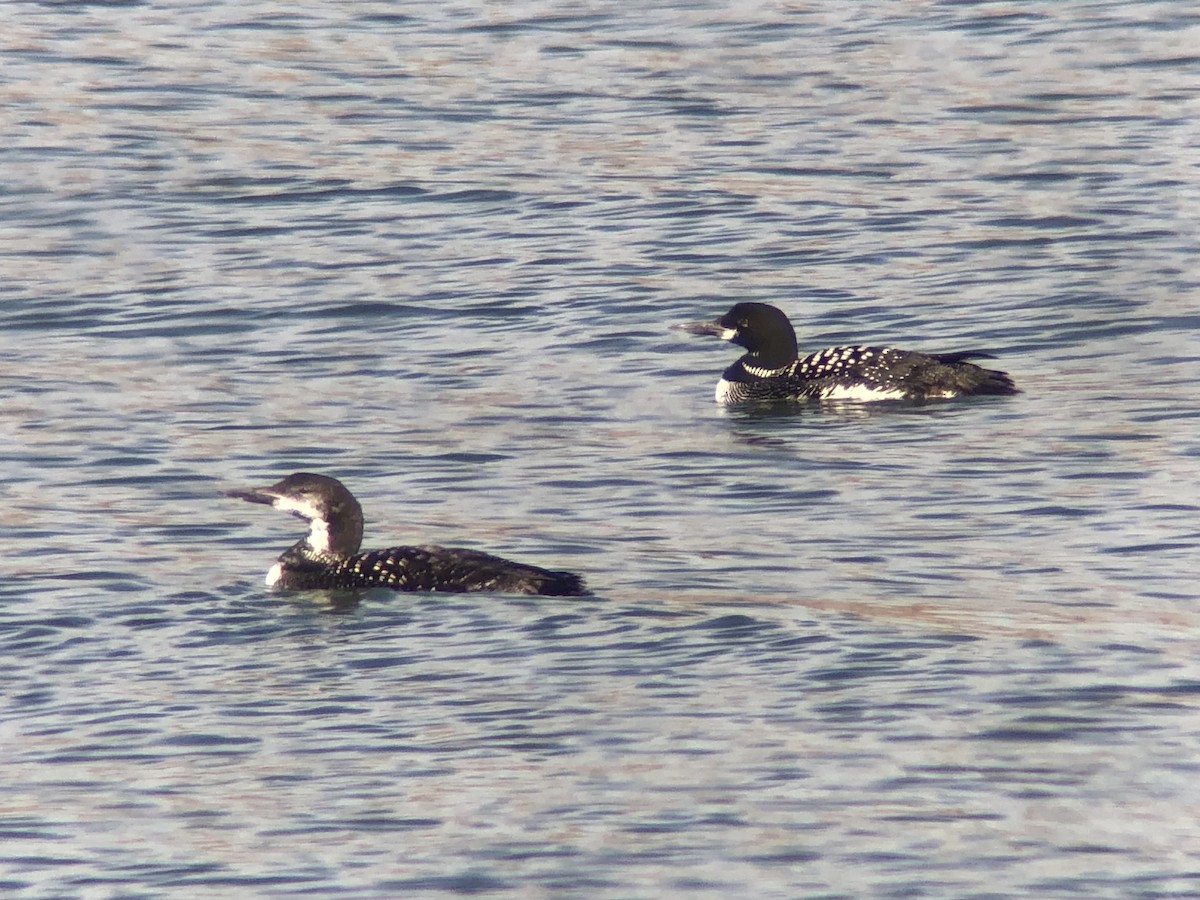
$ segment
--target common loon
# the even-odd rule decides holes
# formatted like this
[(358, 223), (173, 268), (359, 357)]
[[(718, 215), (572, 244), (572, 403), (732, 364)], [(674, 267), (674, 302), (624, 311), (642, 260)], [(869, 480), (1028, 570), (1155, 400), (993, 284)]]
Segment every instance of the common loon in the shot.
[(479, 592), (484, 591), (561, 596), (580, 596), (588, 593), (580, 576), (567, 571), (552, 571), (468, 549), (433, 546), (408, 546), (359, 553), (364, 524), (360, 503), (338, 479), (318, 474), (295, 473), (267, 488), (227, 491), (228, 496), (290, 512), (310, 523), (310, 533), (284, 552), (267, 574), (266, 585), (286, 590), (387, 588), (402, 591)]
[(989, 353), (974, 351), (932, 354), (875, 346), (848, 346), (828, 348), (799, 359), (795, 332), (787, 316), (773, 305), (747, 301), (735, 305), (715, 322), (686, 323), (675, 327), (694, 334), (719, 336), (750, 351), (723, 372), (715, 391), (716, 402), (728, 405), (754, 402), (826, 400), (921, 400), (983, 394), (1014, 394), (1019, 392), (1009, 375), (965, 361), (971, 358), (993, 358)]

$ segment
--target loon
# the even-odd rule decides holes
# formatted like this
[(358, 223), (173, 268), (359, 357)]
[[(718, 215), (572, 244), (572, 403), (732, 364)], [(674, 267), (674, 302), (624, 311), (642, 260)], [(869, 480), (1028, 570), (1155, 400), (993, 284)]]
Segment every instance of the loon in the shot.
[(1009, 374), (966, 362), (972, 358), (994, 358), (990, 353), (971, 351), (933, 354), (876, 346), (844, 346), (825, 349), (800, 358), (794, 329), (784, 312), (766, 303), (742, 302), (714, 322), (687, 323), (675, 326), (690, 333), (717, 336), (746, 348), (748, 352), (724, 371), (715, 391), (716, 402), (727, 405), (756, 402), (827, 400), (922, 400), (986, 394), (1007, 395), (1019, 392)]
[(267, 586), (287, 590), (388, 588), (399, 591), (481, 592), (486, 591), (557, 596), (580, 596), (588, 594), (581, 576), (565, 571), (552, 571), (473, 550), (426, 545), (359, 552), (364, 524), (360, 503), (338, 479), (319, 474), (295, 473), (266, 488), (227, 491), (225, 495), (292, 513), (310, 523), (310, 533), (283, 553), (265, 577)]

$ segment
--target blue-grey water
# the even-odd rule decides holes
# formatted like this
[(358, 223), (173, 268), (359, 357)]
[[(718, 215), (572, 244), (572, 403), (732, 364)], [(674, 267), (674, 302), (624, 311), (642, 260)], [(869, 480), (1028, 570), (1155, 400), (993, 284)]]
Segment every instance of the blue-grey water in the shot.
[[(151, 2), (4, 3), (0, 54), (0, 894), (18, 898), (256, 896), (1152, 898), (1200, 896), (1200, 390), (1200, 13), (1172, 2), (467, 3)], [(1012, 398), (871, 409), (723, 411), (712, 402), (713, 383), (738, 350), (668, 329), (671, 323), (716, 316), (738, 299), (775, 303), (790, 313), (806, 350), (853, 340), (936, 350), (989, 348), (1026, 391)], [(596, 596), (584, 599), (372, 594), (338, 612), (324, 595), (270, 595), (262, 575), (303, 525), (220, 492), (273, 481), (296, 469), (336, 474), (363, 500), (369, 546), (438, 541), (585, 572)]]

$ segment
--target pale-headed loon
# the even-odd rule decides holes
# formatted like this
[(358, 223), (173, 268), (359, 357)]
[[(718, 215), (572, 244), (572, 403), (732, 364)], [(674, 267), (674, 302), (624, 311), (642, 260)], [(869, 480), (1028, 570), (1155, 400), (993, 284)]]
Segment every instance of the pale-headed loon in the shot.
[(227, 491), (229, 496), (292, 513), (310, 523), (310, 533), (283, 553), (267, 575), (267, 586), (288, 590), (388, 588), (399, 591), (479, 592), (483, 591), (577, 597), (588, 593), (580, 576), (567, 571), (553, 571), (469, 549), (424, 545), (359, 552), (364, 524), (360, 503), (338, 479), (318, 474), (295, 473), (267, 488)]

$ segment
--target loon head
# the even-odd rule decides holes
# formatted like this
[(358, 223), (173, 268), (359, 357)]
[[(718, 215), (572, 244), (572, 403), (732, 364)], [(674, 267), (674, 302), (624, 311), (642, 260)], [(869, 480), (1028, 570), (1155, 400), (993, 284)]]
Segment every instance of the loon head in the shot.
[(754, 302), (743, 302), (735, 305), (725, 314), (713, 322), (686, 323), (676, 327), (690, 333), (716, 336), (746, 348), (749, 352), (744, 360), (744, 364), (763, 369), (779, 369), (796, 360), (798, 352), (794, 329), (784, 313), (772, 305)]
[(331, 477), (310, 473), (295, 473), (266, 488), (229, 491), (227, 496), (272, 506), (300, 517), (310, 524), (310, 532), (295, 548), (308, 558), (330, 561), (343, 559), (357, 552), (360, 546), (363, 532), (363, 517), (360, 504), (341, 482)]

